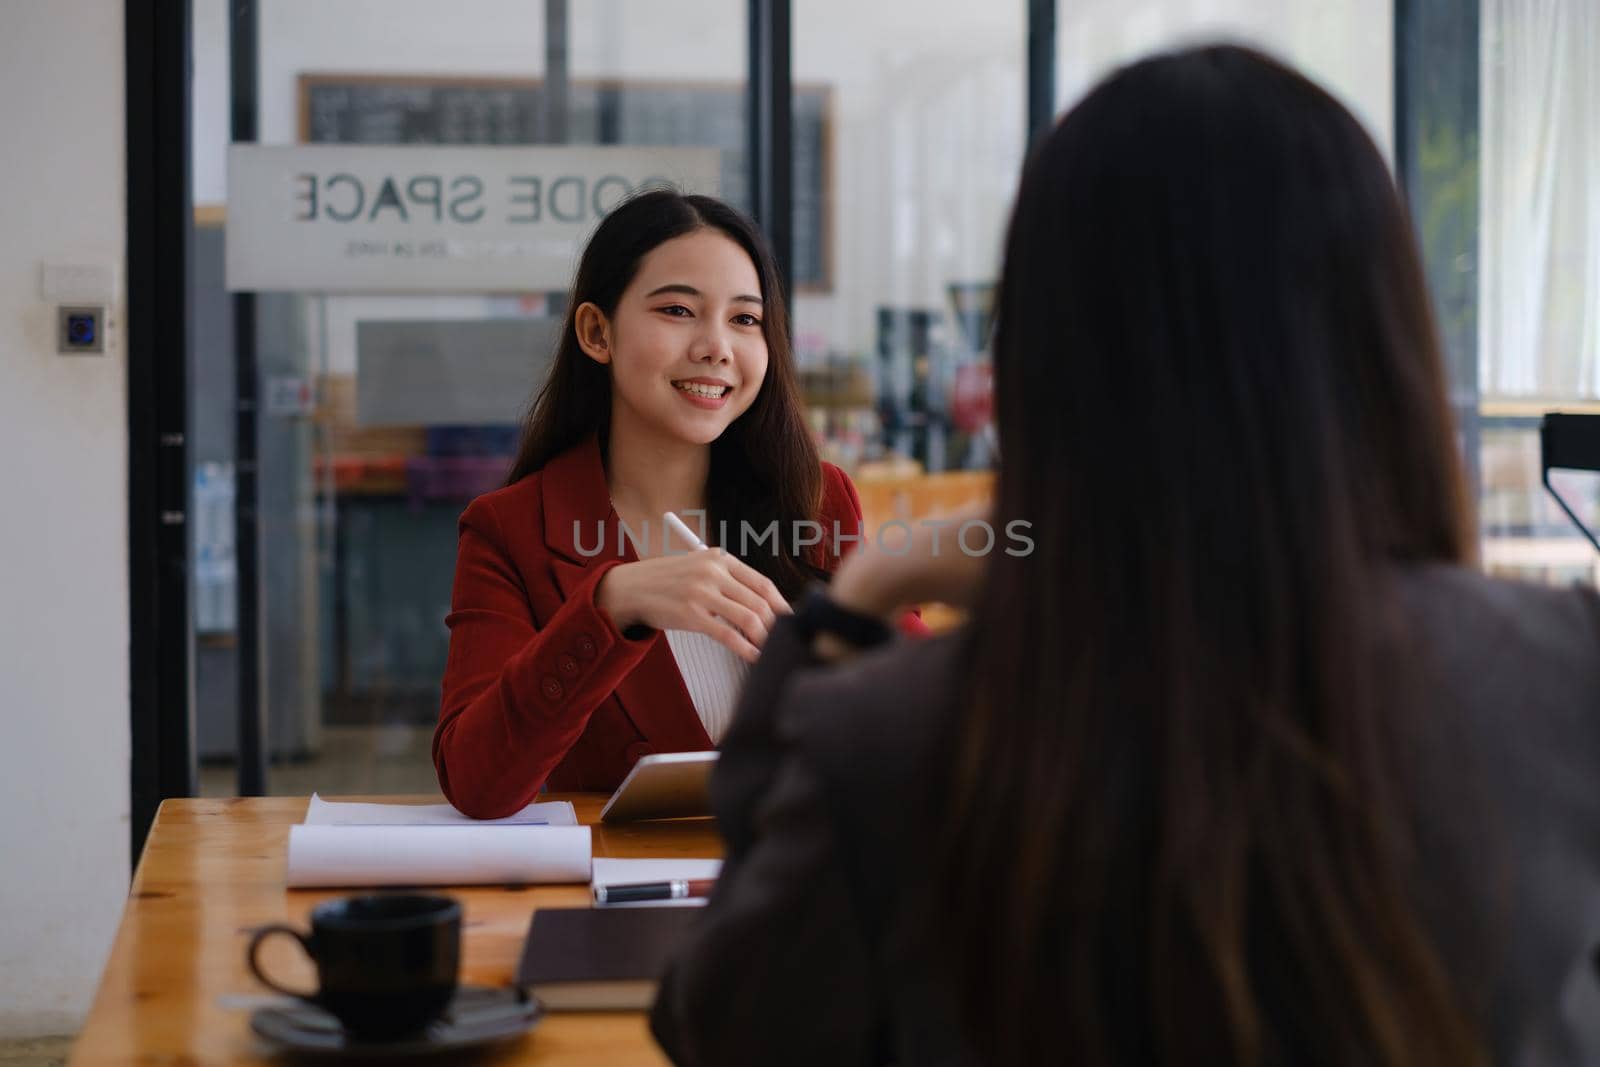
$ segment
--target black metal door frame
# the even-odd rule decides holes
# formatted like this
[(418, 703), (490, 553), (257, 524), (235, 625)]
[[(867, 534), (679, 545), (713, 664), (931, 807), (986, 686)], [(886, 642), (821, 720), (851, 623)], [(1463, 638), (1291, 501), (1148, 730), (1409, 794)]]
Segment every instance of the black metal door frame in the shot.
[(1479, 4), (1449, 0), (1393, 0), (1394, 159), (1397, 184), (1408, 203), (1439, 323), (1465, 465), (1474, 502), (1481, 492), (1480, 449), (1484, 422), (1479, 409), (1481, 390), (1478, 369), (1478, 244), (1480, 220), (1476, 197), (1450, 211), (1438, 209), (1437, 191), (1469, 174), (1475, 178), (1480, 166), (1480, 71), (1481, 29)]
[(792, 58), (792, 14), (790, 0), (749, 0), (747, 11), (749, 41), (748, 62), (748, 115), (750, 188), (753, 219), (767, 234), (777, 262), (786, 307), (791, 305), (794, 258), (792, 117), (793, 113)]
[[(235, 515), (237, 666), (237, 791), (239, 796), (261, 796), (267, 794), (267, 756), (261, 621), (258, 492), (258, 382), (256, 294), (240, 292), (232, 296), (235, 399)], [(257, 0), (232, 0), (230, 4), (229, 45), (230, 141), (237, 143), (254, 142), (258, 136), (258, 97), (259, 21)]]
[(188, 534), (188, 243), (192, 217), (190, 182), (190, 4), (155, 0), (125, 0), (128, 472), (131, 766), (131, 855), (135, 866), (161, 800), (196, 793)]
[(1057, 0), (1027, 0), (1027, 67), (1026, 71), (1027, 133), (1029, 147), (1053, 126), (1055, 111), (1056, 17)]

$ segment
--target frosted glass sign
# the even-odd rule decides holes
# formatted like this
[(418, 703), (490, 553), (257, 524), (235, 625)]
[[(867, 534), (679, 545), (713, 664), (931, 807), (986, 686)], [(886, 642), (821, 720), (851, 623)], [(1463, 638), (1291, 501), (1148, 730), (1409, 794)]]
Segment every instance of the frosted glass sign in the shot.
[(599, 220), (625, 198), (642, 189), (660, 185), (716, 195), (722, 153), (702, 148), (413, 146), (269, 146), (237, 144), (229, 148), (226, 248), (227, 287), (234, 291), (392, 292), (523, 291), (567, 288), (584, 241)]

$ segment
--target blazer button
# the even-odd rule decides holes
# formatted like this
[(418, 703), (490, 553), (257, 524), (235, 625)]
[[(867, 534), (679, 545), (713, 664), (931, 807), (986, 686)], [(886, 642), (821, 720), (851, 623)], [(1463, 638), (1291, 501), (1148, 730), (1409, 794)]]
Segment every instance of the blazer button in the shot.
[(578, 662), (570, 655), (563, 654), (560, 658), (558, 662), (560, 673), (569, 680), (577, 679), (580, 669)]
[(597, 648), (595, 642), (589, 635), (585, 634), (580, 636), (578, 644), (578, 655), (585, 661), (589, 661), (594, 659), (597, 652)]
[(549, 701), (559, 701), (564, 694), (564, 689), (558, 680), (552, 676), (547, 676), (542, 680), (541, 689), (543, 694)]

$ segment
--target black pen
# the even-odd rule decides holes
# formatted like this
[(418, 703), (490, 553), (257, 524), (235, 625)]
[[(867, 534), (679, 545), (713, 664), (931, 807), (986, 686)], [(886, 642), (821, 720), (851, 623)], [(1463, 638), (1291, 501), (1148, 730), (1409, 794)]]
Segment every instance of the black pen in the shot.
[(697, 897), (709, 897), (716, 879), (680, 879), (656, 882), (605, 885), (597, 884), (592, 887), (595, 903), (602, 904), (675, 900)]

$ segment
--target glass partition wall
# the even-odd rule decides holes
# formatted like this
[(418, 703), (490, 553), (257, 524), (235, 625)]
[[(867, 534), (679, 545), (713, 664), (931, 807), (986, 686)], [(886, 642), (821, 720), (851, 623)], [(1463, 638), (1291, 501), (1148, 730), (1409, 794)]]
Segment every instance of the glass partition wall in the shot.
[[(348, 286), (253, 295), (255, 328), (260, 700), (270, 793), (425, 793), (437, 790), (429, 750), (445, 656), (458, 515), (472, 497), (504, 484), (522, 414), (541, 381), (564, 302), (565, 279), (535, 287), (479, 292), (348, 292)], [(739, 0), (701, 0), (689, 6), (638, 0), (530, 3), (525, 0), (386, 1), (259, 0), (257, 34), (259, 144), (268, 145), (617, 145), (710, 147), (721, 159), (721, 194), (747, 207), (746, 8)], [(195, 336), (192, 383), (196, 735), (203, 794), (238, 792), (240, 636), (234, 532), (234, 321), (222, 278), (227, 229), (229, 5), (220, 0), (194, 0)], [(323, 208), (346, 215), (377, 210), (381, 190), (327, 184)], [(426, 210), (431, 188), (413, 189), (397, 185), (402, 210)], [(552, 187), (544, 208), (569, 207)]]
[[(1544, 4), (1483, 0), (1479, 12), (1480, 135), (1468, 168), (1478, 209), (1475, 336), (1481, 397), (1481, 511), (1484, 565), (1492, 571), (1557, 582), (1600, 582), (1600, 557), (1541, 485), (1539, 426), (1542, 412), (1572, 410), (1600, 420), (1600, 132), (1600, 9), (1585, 0), (1555, 0)], [(1551, 484), (1592, 531), (1600, 532), (1600, 473), (1551, 472)]]
[[(1438, 315), (1464, 454), (1477, 492), (1483, 565), (1491, 572), (1546, 581), (1600, 581), (1600, 558), (1542, 487), (1538, 429), (1542, 412), (1560, 410), (1600, 414), (1600, 140), (1599, 136), (1600, 7), (1582, 0), (1529, 4), (1513, 0), (1306, 0), (1264, 4), (1243, 0), (1079, 0), (1057, 4), (1056, 79), (1058, 107), (1070, 107), (1102, 74), (1151, 50), (1222, 38), (1252, 44), (1291, 62), (1336, 94), (1361, 119), (1398, 171), (1409, 201)], [(1592, 529), (1600, 529), (1600, 475), (1553, 472), (1552, 483)]]
[[(1056, 108), (1070, 107), (1104, 72), (1154, 49), (1219, 37), (1254, 43), (1297, 64), (1345, 100), (1406, 178), (1447, 343), (1464, 441), (1479, 483), (1488, 567), (1547, 579), (1596, 578), (1596, 559), (1538, 487), (1537, 412), (1553, 408), (1600, 409), (1600, 231), (1592, 51), (1600, 36), (1591, 4), (1563, 0), (1538, 8), (1506, 0), (1463, 6), (1439, 0), (1087, 0), (1056, 5), (1053, 70)], [(457, 516), (472, 496), (502, 483), (520, 414), (541, 379), (565, 285), (464, 293), (305, 291), (257, 294), (253, 338), (257, 393), (260, 685), (272, 793), (430, 792), (435, 786), (428, 750), (444, 659)], [(1007, 214), (1027, 146), (1029, 3), (806, 0), (791, 9), (794, 340), (811, 421), (825, 456), (852, 472), (872, 524), (985, 500), (994, 459), (988, 343), (990, 304)], [(721, 194), (749, 210), (748, 0), (457, 0), (260, 0), (255, 94), (261, 144), (545, 144), (693, 146), (718, 152)], [(194, 0), (194, 217), (191, 384), (196, 724), (205, 793), (235, 793), (239, 662), (234, 512), (234, 319), (222, 276), (227, 231), (228, 3)], [(1565, 481), (1574, 505), (1600, 524), (1600, 477)], [(1404, 28), (1431, 17), (1451, 23), (1403, 39)]]
[[(797, 258), (795, 341), (817, 429), (829, 458), (873, 481), (908, 470), (921, 474), (990, 467), (988, 326), (990, 301), (1009, 209), (1026, 148), (1026, 4), (975, 5), (947, 0), (902, 0), (864, 5), (835, 0), (811, 0), (794, 6), (794, 72), (797, 108), (795, 157)], [(799, 106), (809, 95), (826, 103), (831, 121), (818, 158), (800, 139)], [(816, 256), (817, 269), (806, 270), (807, 255)]]

